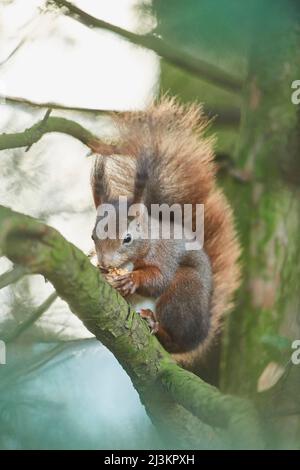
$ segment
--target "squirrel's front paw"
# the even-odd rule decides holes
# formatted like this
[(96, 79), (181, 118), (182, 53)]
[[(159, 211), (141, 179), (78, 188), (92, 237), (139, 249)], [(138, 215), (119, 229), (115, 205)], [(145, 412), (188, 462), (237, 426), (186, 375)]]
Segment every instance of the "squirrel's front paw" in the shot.
[(155, 334), (157, 333), (159, 328), (159, 324), (158, 319), (156, 313), (149, 309), (141, 309), (141, 311), (139, 313), (141, 317), (142, 318), (146, 321), (151, 331), (151, 334)]
[(128, 273), (118, 277), (114, 280), (114, 284), (115, 288), (119, 291), (121, 295), (126, 296), (131, 295), (135, 293), (139, 286), (139, 283), (138, 276), (134, 271), (129, 273)]

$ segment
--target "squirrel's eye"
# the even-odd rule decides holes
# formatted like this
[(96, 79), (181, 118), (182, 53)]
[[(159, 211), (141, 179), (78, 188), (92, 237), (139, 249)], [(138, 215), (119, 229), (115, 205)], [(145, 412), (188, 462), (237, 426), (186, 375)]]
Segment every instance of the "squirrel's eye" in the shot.
[(132, 241), (132, 237), (131, 234), (127, 233), (129, 234), (126, 234), (123, 240), (123, 244), (128, 244)]

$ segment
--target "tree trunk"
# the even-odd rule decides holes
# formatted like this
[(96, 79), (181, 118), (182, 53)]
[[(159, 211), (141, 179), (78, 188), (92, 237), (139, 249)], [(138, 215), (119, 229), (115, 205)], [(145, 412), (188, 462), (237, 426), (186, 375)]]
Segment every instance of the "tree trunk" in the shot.
[[(235, 311), (229, 319), (224, 339), (221, 385), (224, 390), (252, 398), (256, 394), (258, 385), (269, 387), (267, 370), (276, 362), (278, 370), (291, 357), (291, 341), (300, 338), (300, 328), (296, 318), (299, 313), (300, 246), (299, 241), (300, 217), (299, 190), (291, 186), (290, 170), (292, 164), (296, 165), (299, 148), (299, 123), (296, 106), (291, 103), (291, 83), (299, 77), (300, 68), (299, 45), (299, 8), (294, 1), (284, 2), (280, 1), (271, 2), (273, 10), (268, 18), (263, 17), (256, 27), (253, 48), (250, 58), (248, 77), (244, 92), (241, 129), (239, 143), (236, 154), (237, 165), (250, 176), (250, 182), (245, 184), (229, 183), (229, 192), (240, 195), (231, 198), (235, 204), (243, 251), (242, 261), (243, 271), (243, 285), (239, 292)], [(300, 376), (300, 366), (292, 372)], [(290, 341), (283, 341), (284, 337), (289, 337)], [(269, 413), (273, 414), (278, 410), (272, 409)], [(261, 375), (265, 370), (265, 380)], [(288, 386), (288, 378), (284, 383)], [(272, 425), (272, 417), (268, 417)]]

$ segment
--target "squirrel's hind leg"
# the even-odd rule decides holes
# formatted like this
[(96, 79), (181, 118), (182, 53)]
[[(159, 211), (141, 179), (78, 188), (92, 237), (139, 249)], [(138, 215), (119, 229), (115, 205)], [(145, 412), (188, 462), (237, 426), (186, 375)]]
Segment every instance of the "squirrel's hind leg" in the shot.
[(172, 341), (169, 335), (164, 329), (161, 325), (158, 319), (158, 317), (156, 313), (149, 309), (142, 309), (139, 313), (142, 318), (146, 321), (151, 331), (151, 334), (155, 334), (158, 338), (161, 343), (165, 348), (167, 350), (169, 350), (172, 344)]
[(158, 338), (167, 351), (171, 353), (182, 353), (191, 351), (197, 348), (208, 336), (211, 324), (210, 306), (211, 292), (206, 283), (195, 269), (188, 267), (181, 267), (177, 272), (172, 282), (169, 287), (160, 297), (156, 305), (156, 316), (158, 324), (158, 330), (156, 334)]
[(149, 309), (141, 309), (139, 313), (139, 314), (147, 323), (150, 329), (152, 335), (153, 334), (157, 334), (159, 329), (159, 324), (158, 319), (156, 313)]

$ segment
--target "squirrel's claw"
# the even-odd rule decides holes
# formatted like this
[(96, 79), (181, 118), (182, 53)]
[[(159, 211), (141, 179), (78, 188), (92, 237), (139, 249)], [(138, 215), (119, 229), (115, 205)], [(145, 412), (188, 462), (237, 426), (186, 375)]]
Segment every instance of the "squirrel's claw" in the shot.
[(118, 277), (114, 280), (114, 284), (117, 290), (124, 296), (131, 295), (135, 293), (138, 287), (138, 285), (134, 278), (133, 273), (129, 273)]
[(159, 324), (158, 319), (156, 313), (149, 309), (141, 309), (141, 311), (139, 313), (141, 317), (142, 318), (146, 321), (150, 329), (151, 334), (155, 334), (157, 333), (159, 328)]

